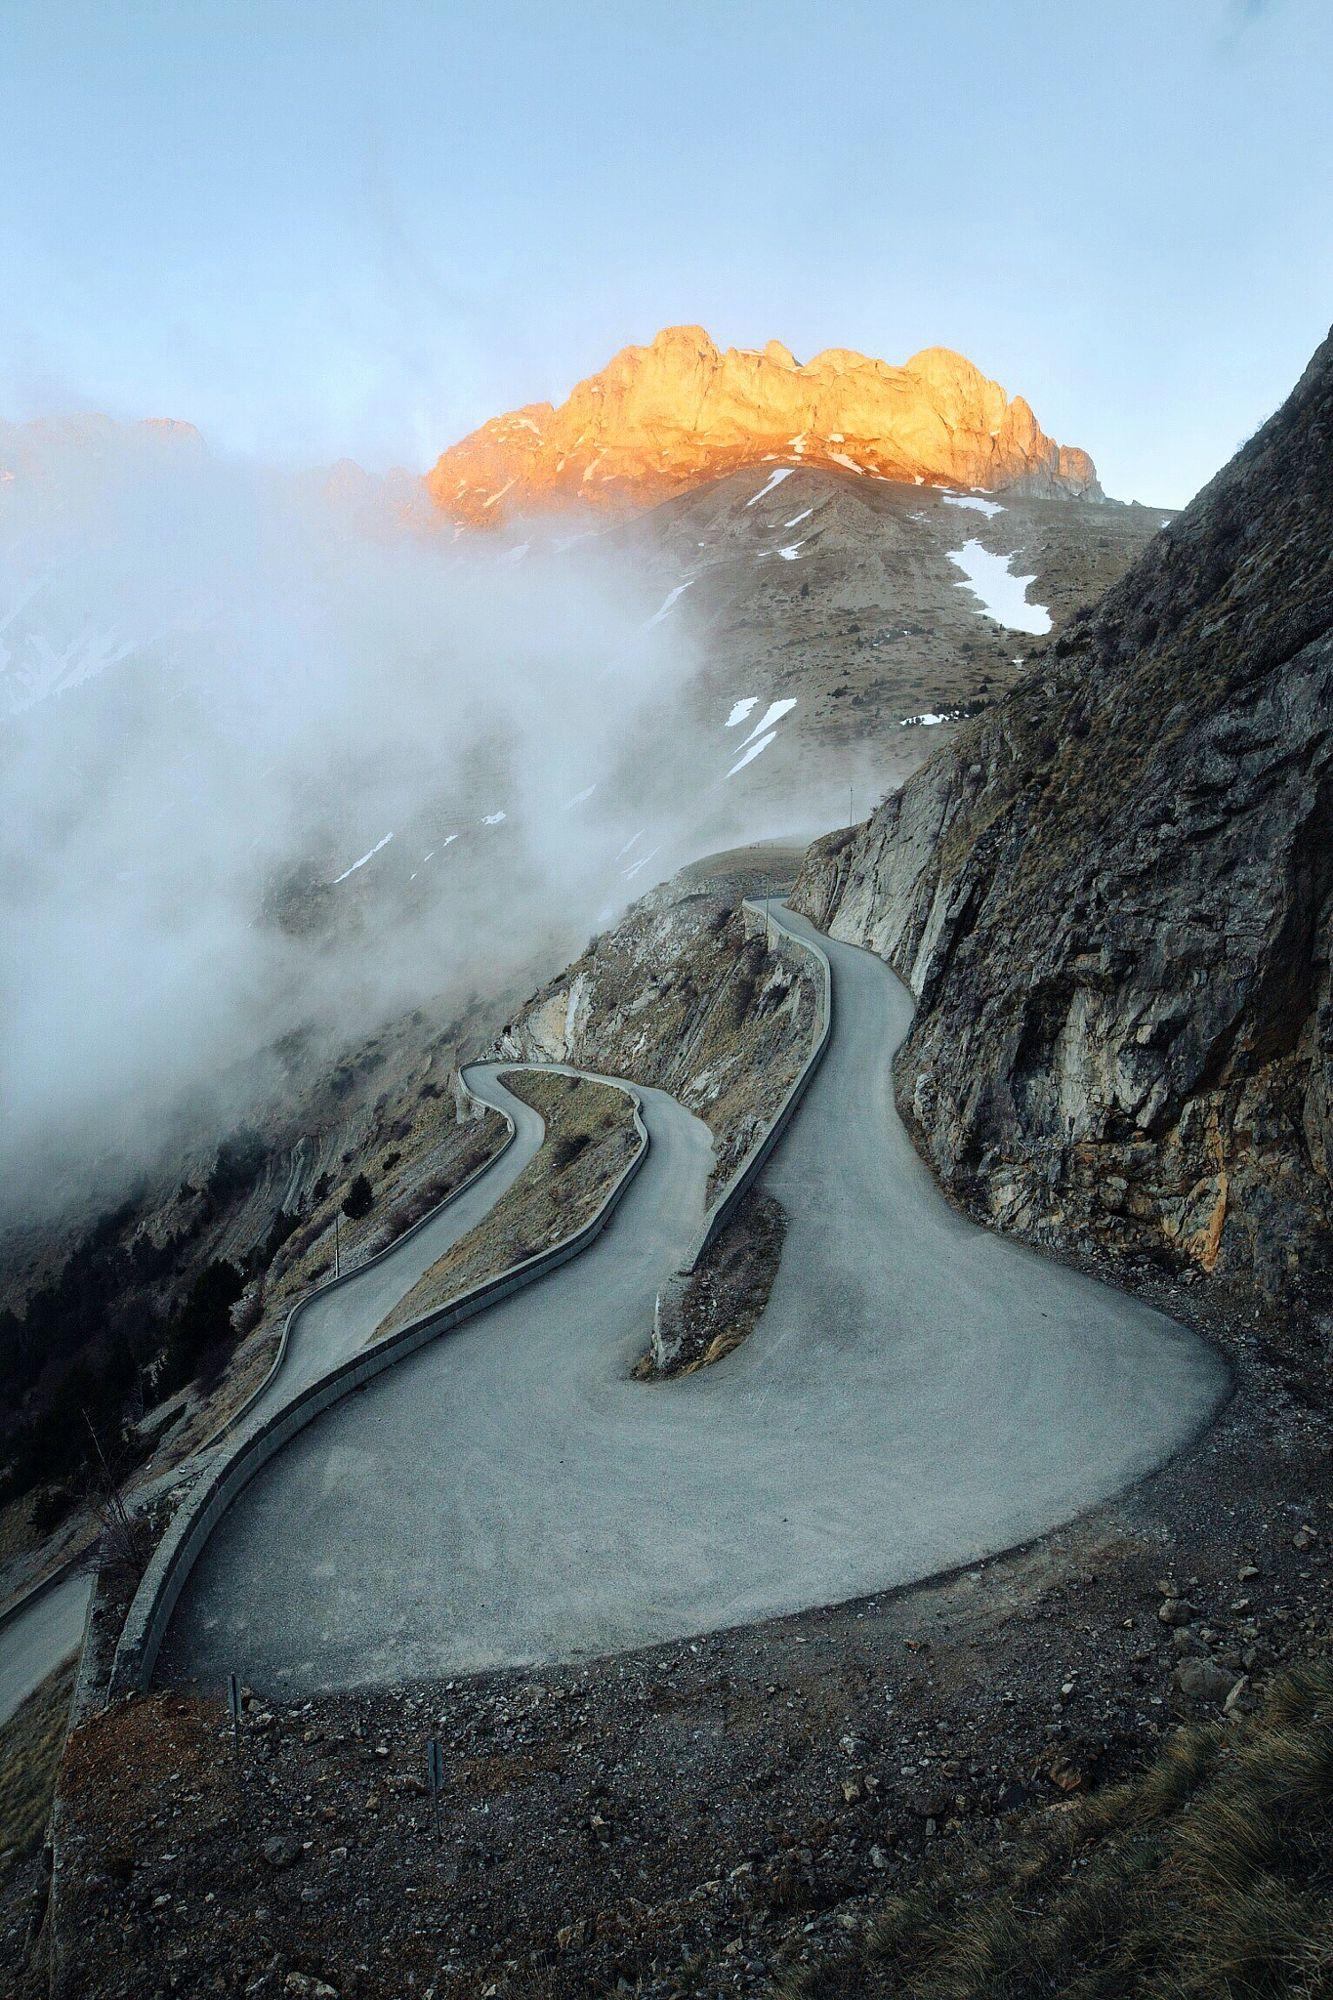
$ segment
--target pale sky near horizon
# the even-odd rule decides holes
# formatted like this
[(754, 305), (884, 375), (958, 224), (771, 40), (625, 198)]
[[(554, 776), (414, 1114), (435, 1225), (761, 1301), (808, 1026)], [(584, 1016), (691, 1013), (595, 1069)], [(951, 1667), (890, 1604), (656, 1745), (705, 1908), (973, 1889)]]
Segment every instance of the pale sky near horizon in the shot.
[(0, 21), (0, 417), (17, 419), (78, 407), (191, 419), (223, 450), (418, 468), (483, 419), (522, 402), (560, 398), (620, 348), (674, 322), (701, 322), (722, 345), (849, 346), (899, 362), (926, 345), (953, 346), (1030, 403), (1047, 432), (1091, 451), (1111, 494), (1180, 505), (1284, 397), (1333, 316), (1333, 7), (1325, 0), (958, 0), (950, 7), (868, 0), (542, 5), (535, 0), (122, 0), (7, 0)]

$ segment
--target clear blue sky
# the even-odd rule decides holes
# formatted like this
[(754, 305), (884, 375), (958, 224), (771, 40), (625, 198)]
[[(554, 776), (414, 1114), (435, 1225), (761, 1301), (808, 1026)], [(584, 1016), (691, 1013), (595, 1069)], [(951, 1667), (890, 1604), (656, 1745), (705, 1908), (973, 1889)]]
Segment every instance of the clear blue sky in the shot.
[(675, 321), (700, 321), (724, 344), (851, 345), (896, 361), (929, 343), (954, 346), (1032, 403), (1047, 431), (1092, 450), (1112, 493), (1181, 502), (1283, 396), (1333, 315), (1333, 9), (1326, 0), (912, 0), (768, 0), (585, 0), (569, 8), (520, 0), (3, 0), (0, 24), (0, 412), (13, 419), (74, 406), (190, 418), (225, 449), (420, 467), (476, 422), (520, 401), (560, 397), (620, 346)]

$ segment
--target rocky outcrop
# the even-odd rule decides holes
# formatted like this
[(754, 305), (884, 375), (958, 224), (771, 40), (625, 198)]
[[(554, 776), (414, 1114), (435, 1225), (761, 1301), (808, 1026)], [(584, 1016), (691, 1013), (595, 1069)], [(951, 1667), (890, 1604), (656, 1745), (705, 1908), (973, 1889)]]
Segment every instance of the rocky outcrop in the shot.
[(809, 953), (774, 929), (769, 937), (749, 926), (740, 905), (743, 897), (781, 892), (785, 884), (768, 868), (717, 858), (688, 868), (641, 899), (613, 929), (591, 940), (582, 956), (528, 1002), (497, 1042), (498, 1055), (539, 1062), (559, 1061), (666, 1089), (712, 1128), (717, 1147), (707, 1195), (712, 1202), (764, 1134), (811, 1050), (820, 998)]
[(1333, 830), (1333, 336), (1286, 403), (1096, 606), (1069, 625), (1004, 701), (968, 725), (865, 824), (812, 848), (794, 902), (836, 935), (873, 946), (911, 983), (919, 1008), (897, 1066), (900, 1102), (943, 1183), (983, 1217), (1051, 1245), (1101, 1247), (1236, 1286), (1248, 1306), (1268, 1309), (1291, 1347), (1319, 1338), (1316, 1319), (1291, 1307), (1324, 1305), (1333, 1268), (1333, 1206), (1329, 1182), (1333, 1040), (1329, 979)]
[(666, 328), (647, 347), (624, 348), (603, 371), (580, 383), (561, 407), (537, 403), (492, 420), (443, 454), (428, 477), (429, 493), (445, 513), (472, 526), (494, 526), (510, 514), (582, 504), (627, 509), (650, 506), (751, 463), (823, 465), (898, 481), (1099, 498), (1095, 467), (1086, 453), (1047, 438), (1023, 398), (1013, 398), (961, 356), (943, 348), (926, 349), (899, 367), (844, 349), (828, 349), (801, 365), (779, 341), (759, 351), (717, 348), (702, 327)]

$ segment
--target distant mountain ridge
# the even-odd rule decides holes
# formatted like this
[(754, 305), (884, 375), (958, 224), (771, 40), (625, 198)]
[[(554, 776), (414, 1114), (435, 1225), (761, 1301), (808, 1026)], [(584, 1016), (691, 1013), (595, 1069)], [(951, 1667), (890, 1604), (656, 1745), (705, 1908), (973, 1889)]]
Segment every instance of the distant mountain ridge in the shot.
[(99, 412), (74, 412), (16, 423), (0, 418), (0, 484), (9, 484), (19, 478), (46, 476), (54, 457), (64, 456), (91, 464), (135, 449), (145, 452), (180, 449), (203, 450), (203, 439), (194, 424), (170, 418), (149, 418), (126, 423)]
[(961, 354), (929, 347), (899, 367), (844, 349), (828, 349), (801, 365), (781, 342), (771, 340), (764, 350), (719, 349), (700, 326), (666, 328), (646, 347), (625, 347), (601, 372), (582, 381), (559, 408), (539, 402), (491, 420), (445, 452), (427, 477), (429, 493), (441, 511), (467, 526), (495, 526), (511, 514), (581, 505), (636, 512), (760, 460), (828, 467), (900, 482), (1102, 499), (1092, 458), (1078, 447), (1059, 445), (1043, 432), (1025, 399), (1008, 395)]

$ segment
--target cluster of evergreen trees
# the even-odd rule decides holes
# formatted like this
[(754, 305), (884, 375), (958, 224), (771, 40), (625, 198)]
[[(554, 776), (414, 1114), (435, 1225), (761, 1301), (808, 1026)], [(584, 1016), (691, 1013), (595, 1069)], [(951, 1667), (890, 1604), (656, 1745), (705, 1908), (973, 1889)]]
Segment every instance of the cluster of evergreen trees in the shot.
[[(44, 1514), (52, 1526), (85, 1474), (94, 1448), (89, 1425), (109, 1457), (123, 1455), (128, 1426), (145, 1408), (195, 1380), (207, 1388), (220, 1376), (238, 1341), (231, 1315), (250, 1278), (267, 1269), (278, 1249), (299, 1225), (300, 1216), (280, 1211), (264, 1239), (239, 1264), (217, 1257), (201, 1261), (202, 1242), (217, 1221), (251, 1193), (265, 1163), (265, 1149), (256, 1135), (244, 1131), (224, 1142), (202, 1188), (183, 1183), (178, 1200), (192, 1211), (190, 1219), (159, 1242), (137, 1224), (140, 1211), (133, 1200), (104, 1215), (75, 1248), (59, 1271), (29, 1296), (22, 1314), (0, 1309), (0, 1500), (46, 1485), (57, 1489)], [(349, 1217), (364, 1216), (374, 1204), (370, 1183), (358, 1174), (342, 1207)], [(329, 1191), (326, 1176), (315, 1195)]]
[(145, 1232), (128, 1244), (118, 1240), (128, 1218), (121, 1212), (105, 1217), (50, 1280), (29, 1298), (24, 1315), (0, 1311), (0, 1405), (6, 1413), (0, 1438), (5, 1462), (0, 1491), (6, 1498), (42, 1483), (77, 1480), (90, 1450), (89, 1423), (108, 1450), (120, 1440), (128, 1416), (198, 1375), (220, 1370), (234, 1343), (230, 1311), (245, 1286), (244, 1273), (224, 1260), (207, 1261), (181, 1292), (178, 1305), (167, 1311), (158, 1302), (188, 1254), (181, 1234), (157, 1246)]

